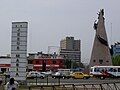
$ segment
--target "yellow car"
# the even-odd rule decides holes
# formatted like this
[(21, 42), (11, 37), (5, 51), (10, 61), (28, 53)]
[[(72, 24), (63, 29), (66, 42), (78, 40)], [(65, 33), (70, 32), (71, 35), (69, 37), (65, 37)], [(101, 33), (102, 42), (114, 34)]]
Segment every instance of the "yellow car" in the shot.
[(71, 78), (78, 79), (86, 79), (90, 78), (90, 75), (82, 73), (83, 72), (74, 72), (71, 76), (73, 77)]

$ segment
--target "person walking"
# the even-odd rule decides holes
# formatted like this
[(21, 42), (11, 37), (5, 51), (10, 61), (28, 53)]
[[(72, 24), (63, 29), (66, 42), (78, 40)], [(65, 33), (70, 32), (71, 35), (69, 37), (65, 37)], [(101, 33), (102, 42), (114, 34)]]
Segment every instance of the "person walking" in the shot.
[(14, 78), (11, 78), (9, 82), (7, 82), (6, 86), (6, 90), (18, 90), (18, 86), (19, 86), (17, 82), (16, 82)]

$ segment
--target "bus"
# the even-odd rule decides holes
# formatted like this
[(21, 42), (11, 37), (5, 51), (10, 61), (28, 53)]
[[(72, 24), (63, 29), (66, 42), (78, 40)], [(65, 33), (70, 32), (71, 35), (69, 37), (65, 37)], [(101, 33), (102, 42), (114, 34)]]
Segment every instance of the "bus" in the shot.
[(100, 79), (111, 78), (120, 78), (120, 66), (93, 66), (92, 68), (91, 66), (90, 73), (93, 77), (102, 78)]

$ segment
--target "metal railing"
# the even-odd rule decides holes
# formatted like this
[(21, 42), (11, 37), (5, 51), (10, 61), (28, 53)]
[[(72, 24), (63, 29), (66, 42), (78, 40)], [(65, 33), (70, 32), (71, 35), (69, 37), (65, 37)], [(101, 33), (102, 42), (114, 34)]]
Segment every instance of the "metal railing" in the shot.
[[(27, 81), (27, 85), (20, 85), (19, 90), (120, 90), (120, 80), (118, 79), (113, 79), (109, 80), (108, 78), (107, 82), (98, 82), (101, 80), (97, 79), (99, 80), (95, 79), (91, 79), (95, 82), (89, 82), (89, 80), (85, 80), (87, 81), (87, 83), (81, 82), (76, 83), (76, 84), (72, 82), (70, 84), (70, 81), (68, 85), (68, 83), (65, 83), (61, 81), (65, 79), (51, 79), (55, 82), (50, 82), (50, 79), (49, 81), (48, 76), (46, 79), (42, 80), (43, 79), (38, 80), (36, 79), (29, 81)], [(8, 80), (6, 78), (2, 85), (0, 85), (0, 90), (4, 90), (3, 85), (4, 84), (5, 86), (5, 82)], [(72, 79), (71, 79), (71, 80), (75, 81)], [(40, 82), (43, 81), (45, 82)], [(103, 81), (102, 79), (101, 81)]]
[(53, 85), (34, 85), (24, 86), (20, 86), (20, 90), (24, 89), (25, 90), (120, 90), (120, 82), (116, 82), (114, 83), (98, 83), (94, 84), (96, 83), (92, 84), (67, 84)]

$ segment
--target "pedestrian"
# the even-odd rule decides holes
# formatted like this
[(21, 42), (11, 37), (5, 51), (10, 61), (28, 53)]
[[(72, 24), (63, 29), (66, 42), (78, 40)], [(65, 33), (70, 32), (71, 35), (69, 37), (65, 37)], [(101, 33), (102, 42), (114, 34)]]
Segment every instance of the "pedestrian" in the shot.
[(15, 80), (14, 78), (11, 78), (9, 82), (7, 82), (6, 86), (6, 90), (18, 90), (18, 84)]

